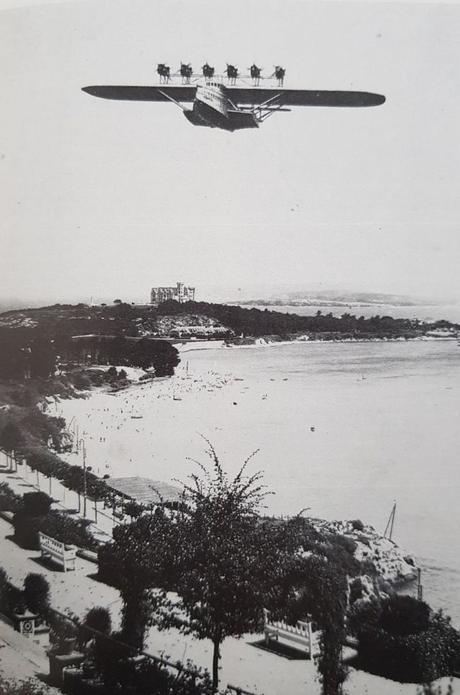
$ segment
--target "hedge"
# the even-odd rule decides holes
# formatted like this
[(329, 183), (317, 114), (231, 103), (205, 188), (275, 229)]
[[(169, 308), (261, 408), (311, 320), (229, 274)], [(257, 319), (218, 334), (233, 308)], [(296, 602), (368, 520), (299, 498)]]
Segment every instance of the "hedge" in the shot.
[(427, 629), (413, 634), (392, 634), (379, 626), (368, 626), (359, 633), (358, 653), (361, 666), (371, 672), (401, 682), (427, 683), (442, 677), (452, 675), (460, 666), (460, 634), (450, 625), (450, 619), (440, 612), (431, 615)]
[(30, 516), (26, 510), (22, 509), (15, 513), (13, 520), (15, 539), (21, 547), (36, 550), (40, 549), (38, 532), (41, 532), (65, 544), (72, 544), (87, 549), (95, 551), (99, 545), (87, 529), (91, 522), (87, 520), (73, 518), (63, 513), (53, 510), (46, 515), (36, 516)]

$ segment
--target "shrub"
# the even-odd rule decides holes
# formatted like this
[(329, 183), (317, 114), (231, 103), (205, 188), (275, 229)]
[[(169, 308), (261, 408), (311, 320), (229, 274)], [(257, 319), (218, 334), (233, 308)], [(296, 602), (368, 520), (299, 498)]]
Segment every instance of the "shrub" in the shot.
[(87, 528), (92, 523), (88, 520), (72, 518), (63, 513), (52, 510), (46, 515), (31, 517), (24, 510), (20, 510), (13, 516), (13, 522), (16, 542), (22, 547), (34, 550), (39, 550), (39, 537), (37, 533), (41, 532), (63, 543), (76, 545), (93, 551), (97, 549), (97, 543)]
[(23, 497), (24, 511), (28, 516), (35, 517), (46, 515), (49, 511), (51, 506), (52, 500), (45, 492), (30, 492), (24, 494)]
[(8, 598), (9, 582), (8, 577), (6, 571), (2, 568), (0, 568), (0, 612), (4, 613), (4, 614), (8, 612)]
[(93, 607), (87, 612), (83, 625), (104, 634), (110, 634), (111, 630), (111, 621), (110, 612), (104, 607)]
[(427, 683), (444, 676), (452, 675), (458, 666), (460, 647), (460, 634), (450, 625), (450, 619), (439, 612), (431, 615), (426, 604), (409, 597), (394, 596), (384, 601), (377, 615), (368, 614), (366, 623), (358, 629), (359, 645), (358, 652), (362, 666), (370, 671), (391, 679), (406, 682)]
[(92, 384), (91, 379), (86, 374), (79, 372), (70, 375), (74, 386), (79, 390), (89, 390)]
[(417, 600), (410, 596), (400, 595), (395, 595), (389, 600), (382, 602), (382, 611), (379, 623), (381, 628), (387, 632), (394, 635), (404, 635), (415, 634), (428, 629), (430, 621), (430, 608), (425, 602)]
[(18, 510), (22, 507), (22, 498), (18, 495), (14, 493), (7, 483), (0, 483), (0, 511), (9, 511), (14, 512)]
[(41, 617), (46, 618), (49, 608), (49, 583), (43, 575), (34, 573), (30, 573), (25, 577), (24, 584), (24, 597), (27, 607), (31, 612), (36, 613)]
[(356, 542), (352, 538), (339, 534), (338, 534), (333, 537), (334, 544), (339, 546), (343, 548), (349, 555), (353, 556), (357, 546)]
[(91, 523), (89, 520), (73, 518), (63, 513), (56, 511), (52, 511), (44, 520), (40, 529), (44, 533), (65, 544), (74, 545), (91, 550), (97, 550), (97, 543), (92, 535), (89, 533), (88, 528)]
[(21, 547), (32, 550), (39, 550), (39, 542), (38, 533), (42, 528), (44, 517), (33, 517), (26, 513), (23, 508), (15, 513), (13, 518), (14, 534), (15, 540)]
[(143, 513), (144, 507), (136, 502), (132, 500), (124, 504), (124, 512), (132, 518), (137, 518)]
[(69, 650), (69, 646), (74, 646), (76, 640), (78, 636), (78, 629), (73, 621), (56, 613), (52, 613), (50, 621), (51, 628), (50, 633), (50, 640), (52, 647), (52, 651), (56, 654), (66, 654)]
[(29, 679), (25, 681), (4, 680), (3, 676), (0, 676), (0, 695), (46, 695), (49, 691), (47, 687), (35, 680)]
[(362, 532), (363, 530), (364, 532), (364, 526), (363, 522), (359, 519), (355, 519), (350, 522), (353, 529), (353, 530)]
[(362, 581), (360, 577), (356, 577), (350, 584), (350, 593), (349, 600), (351, 605), (363, 597), (363, 592)]
[[(357, 603), (352, 602), (352, 606), (349, 612), (347, 619), (348, 628), (352, 635), (357, 635), (361, 634), (366, 630), (376, 628), (381, 614), (381, 603), (379, 599), (375, 598), (367, 602), (361, 602), (358, 597)], [(361, 581), (360, 583), (360, 590), (361, 588)]]

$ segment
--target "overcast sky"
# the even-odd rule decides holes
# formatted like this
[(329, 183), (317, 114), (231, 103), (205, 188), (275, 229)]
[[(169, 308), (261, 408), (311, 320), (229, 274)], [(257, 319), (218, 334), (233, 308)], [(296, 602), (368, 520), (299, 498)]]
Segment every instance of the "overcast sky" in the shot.
[[(234, 296), (239, 287), (246, 296), (261, 289), (313, 287), (460, 297), (460, 137), (460, 7), (459, 3), (327, 2), (251, 0), (161, 1), (145, 0), (35, 3), (9, 1), (0, 4), (0, 51), (2, 103), (0, 111), (0, 179), (1, 215), (0, 298), (59, 300), (100, 298), (147, 299), (150, 285), (174, 284), (178, 279), (197, 286), (199, 298)], [(260, 129), (233, 133), (192, 126), (174, 105), (99, 100), (80, 91), (90, 84), (152, 84), (157, 61), (177, 67), (182, 59), (198, 67), (207, 60), (221, 71), (228, 60), (244, 68), (256, 60), (269, 75), (275, 63), (287, 66), (286, 86), (314, 89), (356, 89), (386, 94), (385, 105), (367, 109), (299, 109), (271, 117)]]

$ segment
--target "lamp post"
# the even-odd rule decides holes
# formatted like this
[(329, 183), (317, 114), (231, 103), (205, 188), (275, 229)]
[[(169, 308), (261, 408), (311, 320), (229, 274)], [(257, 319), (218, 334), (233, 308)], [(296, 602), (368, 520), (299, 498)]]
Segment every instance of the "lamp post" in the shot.
[(83, 458), (83, 515), (86, 519), (87, 501), (87, 490), (86, 467), (86, 449), (84, 440), (80, 438), (79, 442), (81, 446), (82, 450)]

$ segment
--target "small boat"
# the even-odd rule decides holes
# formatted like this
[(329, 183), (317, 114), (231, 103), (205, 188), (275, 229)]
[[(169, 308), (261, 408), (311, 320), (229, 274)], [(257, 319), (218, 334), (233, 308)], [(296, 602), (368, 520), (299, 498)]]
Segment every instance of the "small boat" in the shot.
[(136, 415), (130, 415), (131, 419), (142, 419), (143, 417), (144, 416), (138, 414)]

